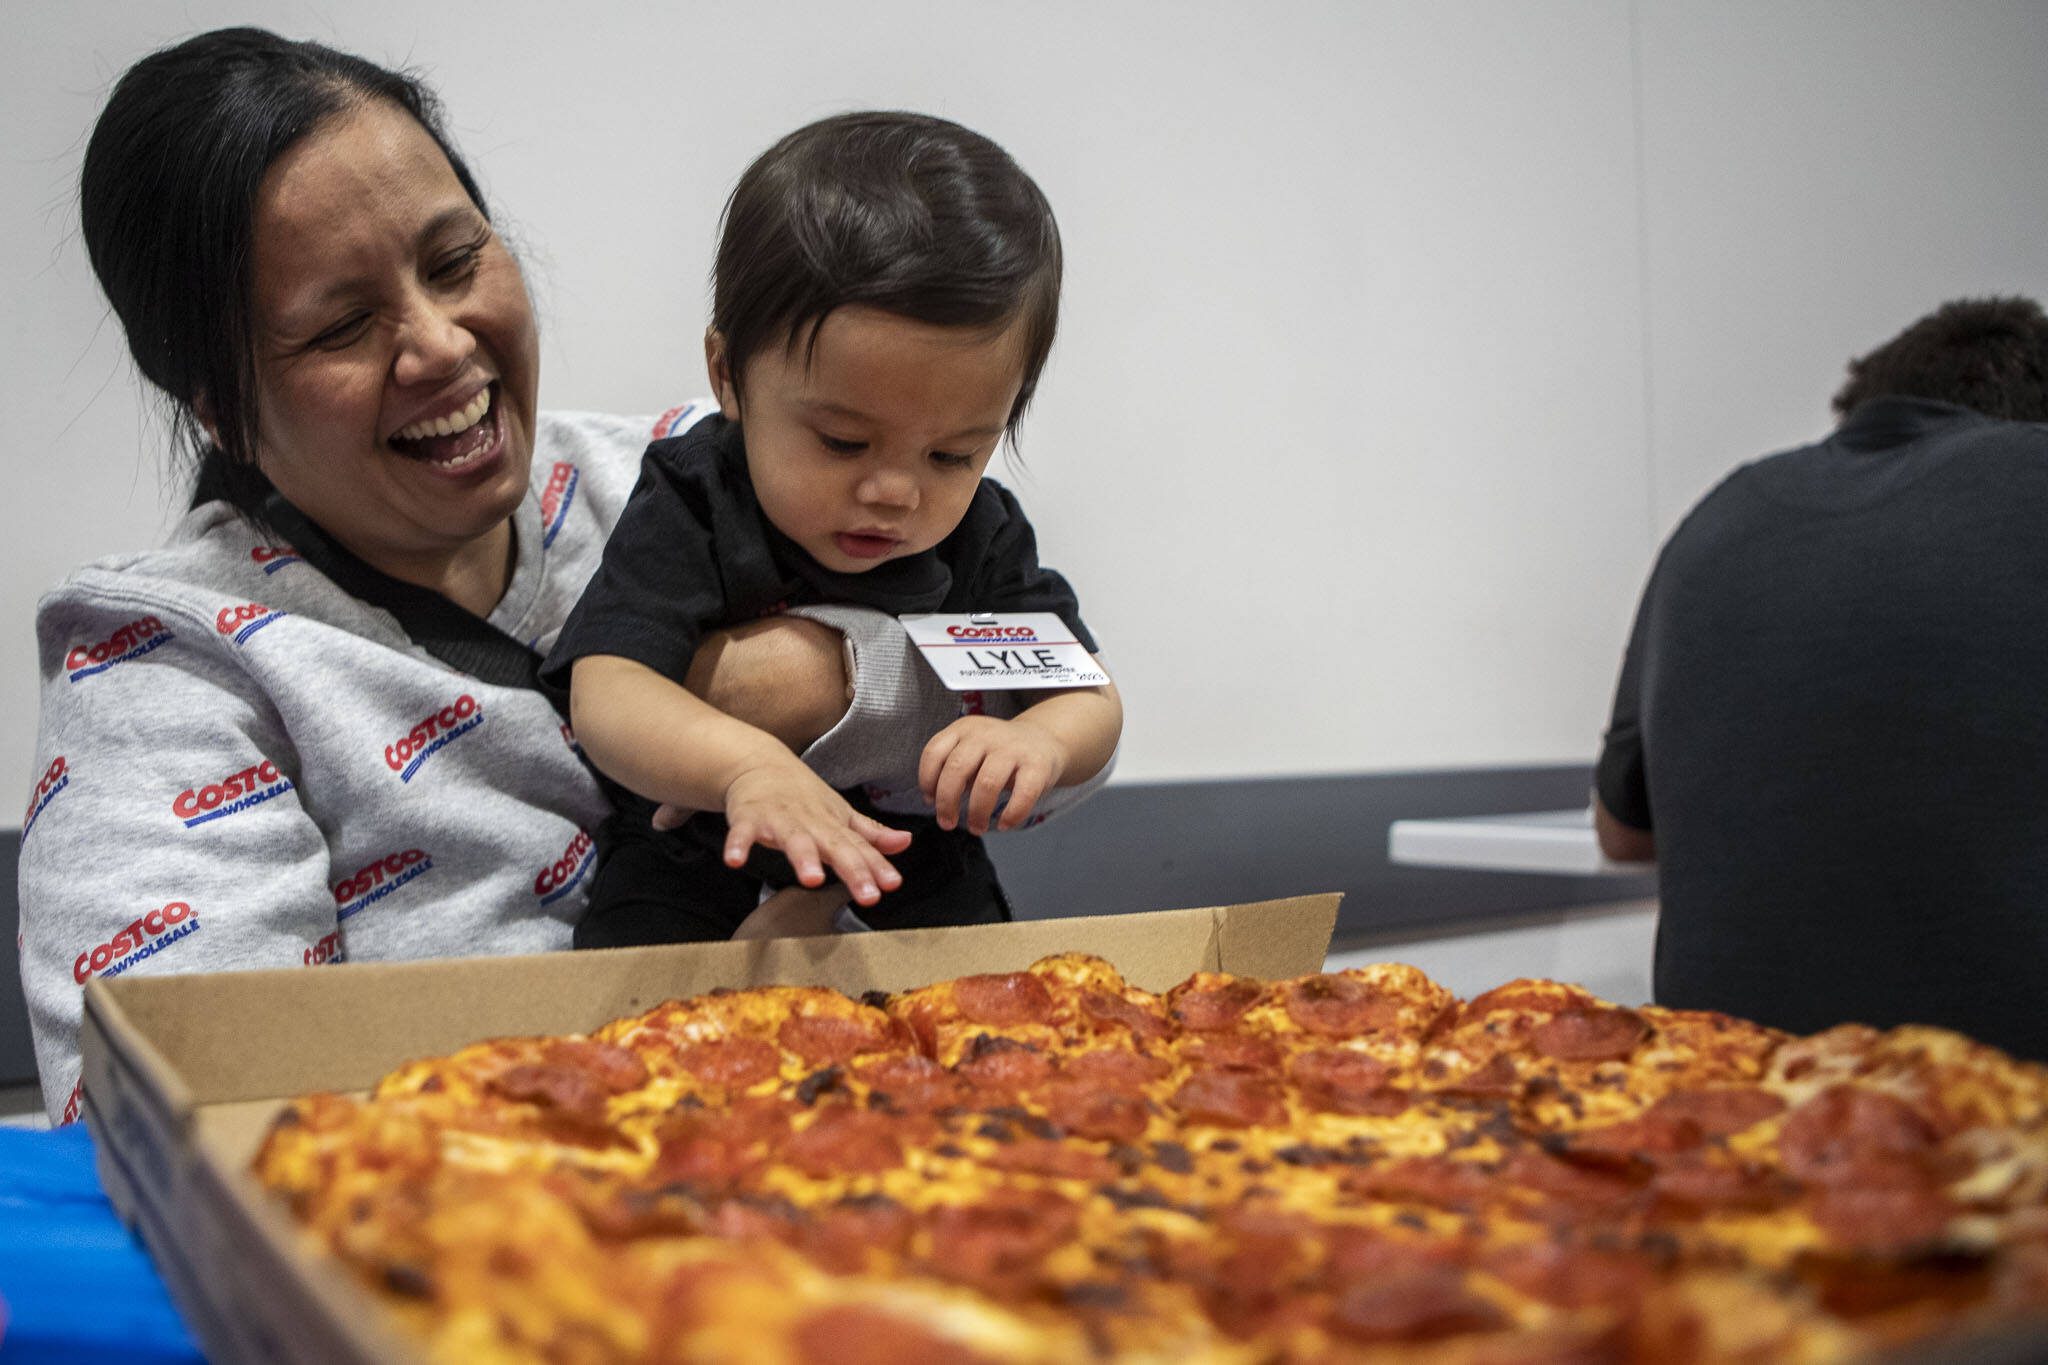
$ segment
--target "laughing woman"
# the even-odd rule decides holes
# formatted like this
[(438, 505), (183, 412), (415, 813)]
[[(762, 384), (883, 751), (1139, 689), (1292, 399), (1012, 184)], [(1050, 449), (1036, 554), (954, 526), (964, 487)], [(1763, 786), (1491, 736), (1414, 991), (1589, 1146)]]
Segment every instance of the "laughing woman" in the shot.
[[(37, 624), (42, 687), (39, 775), (20, 850), (24, 973), (47, 1108), (59, 1122), (77, 1117), (80, 995), (94, 977), (566, 949), (587, 900), (605, 797), (533, 673), (593, 570), (651, 436), (670, 434), (699, 415), (685, 408), (655, 420), (536, 412), (539, 348), (525, 282), (426, 90), (413, 78), (320, 46), (241, 28), (206, 34), (145, 58), (121, 78), (89, 141), (81, 179), (83, 238), (140, 373), (161, 393), (189, 458), (194, 504), (163, 548), (84, 567), (41, 602)], [(814, 768), (872, 776), (921, 746), (903, 741), (905, 715), (926, 716), (932, 733), (960, 714), (885, 616), (834, 609), (735, 630), (692, 671), (692, 688), (802, 749)], [(847, 677), (841, 631), (857, 663)]]

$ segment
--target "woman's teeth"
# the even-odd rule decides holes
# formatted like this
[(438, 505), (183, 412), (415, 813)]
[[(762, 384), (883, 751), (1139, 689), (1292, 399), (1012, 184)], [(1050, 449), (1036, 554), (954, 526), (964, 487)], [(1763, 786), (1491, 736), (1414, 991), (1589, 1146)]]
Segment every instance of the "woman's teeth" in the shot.
[(481, 420), (489, 409), (491, 400), (491, 389), (487, 386), (464, 408), (445, 417), (418, 422), (408, 425), (395, 433), (395, 440), (414, 440), (455, 435), (468, 429)]

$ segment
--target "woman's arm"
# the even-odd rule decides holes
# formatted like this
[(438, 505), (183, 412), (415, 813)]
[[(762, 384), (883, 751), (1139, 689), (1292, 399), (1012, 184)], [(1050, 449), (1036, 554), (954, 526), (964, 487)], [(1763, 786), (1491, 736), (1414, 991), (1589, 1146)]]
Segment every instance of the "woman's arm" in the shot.
[[(694, 658), (684, 682), (687, 690), (718, 710), (768, 733), (793, 752), (802, 752), (841, 721), (854, 694), (847, 668), (845, 638), (831, 626), (794, 616), (779, 616), (722, 630), (707, 637)], [(872, 614), (889, 629), (901, 631), (894, 619)]]
[[(42, 686), (37, 785), (31, 793), (20, 850), (22, 973), (46, 1107), (55, 1123), (77, 1118), (78, 1038), (84, 986), (97, 976), (310, 965), (338, 957), (337, 916), (325, 839), (298, 800), (296, 753), (245, 672), (228, 666), (213, 647), (214, 623), (127, 601), (61, 595), (46, 600), (38, 616)], [(101, 667), (88, 661), (94, 644), (111, 640), (103, 658), (124, 660)]]

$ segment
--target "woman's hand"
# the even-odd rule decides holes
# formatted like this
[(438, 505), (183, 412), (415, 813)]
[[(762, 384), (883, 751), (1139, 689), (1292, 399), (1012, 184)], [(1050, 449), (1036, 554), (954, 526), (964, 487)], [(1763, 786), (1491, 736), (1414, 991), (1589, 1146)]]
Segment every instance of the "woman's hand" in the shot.
[(858, 905), (872, 905), (901, 885), (901, 877), (884, 855), (902, 852), (912, 840), (907, 832), (890, 828), (857, 811), (798, 760), (786, 755), (746, 767), (727, 785), (724, 806), (729, 829), (723, 857), (729, 867), (742, 867), (755, 843), (782, 851), (803, 887), (823, 886), (828, 866)]
[(966, 800), (966, 827), (977, 836), (987, 833), (998, 802), (1006, 791), (1010, 795), (996, 828), (1013, 831), (1027, 821), (1043, 793), (1058, 784), (1069, 763), (1068, 749), (1054, 734), (1032, 722), (1029, 713), (1009, 721), (986, 716), (967, 716), (946, 727), (924, 747), (918, 779), (925, 799), (934, 805), (939, 826), (950, 830), (960, 823), (962, 799)]
[(739, 940), (824, 936), (834, 933), (834, 919), (848, 898), (845, 888), (836, 882), (817, 889), (791, 887), (776, 892), (763, 901), (733, 932), (732, 939)]

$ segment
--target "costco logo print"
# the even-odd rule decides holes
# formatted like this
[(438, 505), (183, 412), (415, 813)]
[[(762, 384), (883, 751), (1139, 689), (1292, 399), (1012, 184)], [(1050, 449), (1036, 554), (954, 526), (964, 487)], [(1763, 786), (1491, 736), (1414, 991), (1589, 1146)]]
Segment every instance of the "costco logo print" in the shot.
[(331, 887), (337, 907), (337, 921), (345, 920), (371, 905), (393, 894), (402, 887), (433, 870), (431, 858), (422, 850), (415, 848), (377, 858), (351, 876), (338, 882)]
[(283, 611), (270, 608), (260, 603), (251, 602), (221, 609), (216, 618), (216, 627), (219, 634), (232, 637), (235, 644), (240, 647), (257, 631), (289, 614)]
[(317, 966), (346, 961), (345, 949), (341, 941), (341, 931), (337, 930), (324, 936), (310, 947), (304, 950), (304, 965)]
[(40, 816), (57, 794), (67, 788), (70, 777), (66, 757), (60, 754), (51, 763), (36, 785), (27, 806), (20, 838), (24, 841)]
[(577, 466), (563, 460), (554, 464), (542, 495), (541, 508), (544, 529), (542, 539), (543, 548), (551, 547), (558, 535), (574, 500), (580, 476)]
[(68, 652), (65, 664), (70, 682), (76, 684), (86, 678), (146, 655), (175, 637), (159, 618), (151, 614), (123, 625), (105, 640), (89, 645), (75, 645)]
[(196, 911), (185, 901), (173, 901), (136, 919), (109, 939), (78, 955), (74, 964), (74, 978), (81, 986), (94, 975), (109, 980), (200, 930), (201, 924)]
[(385, 747), (384, 754), (387, 766), (407, 784), (426, 761), (454, 741), (482, 724), (484, 719), (480, 702), (466, 692), (453, 703), (428, 716), (417, 724), (404, 736)]
[(303, 563), (302, 559), (291, 547), (283, 545), (257, 545), (250, 550), (250, 558), (267, 576), (290, 564)]
[(173, 813), (189, 828), (242, 812), (293, 789), (293, 782), (283, 777), (273, 762), (268, 759), (203, 786), (184, 789), (172, 802)]
[(669, 409), (658, 418), (651, 432), (652, 439), (663, 439), (672, 435), (681, 427), (685, 419), (697, 409), (695, 402)]
[(579, 829), (559, 859), (541, 870), (534, 881), (534, 891), (541, 905), (549, 905), (565, 896), (576, 887), (593, 866), (595, 854), (594, 843), (588, 831)]

